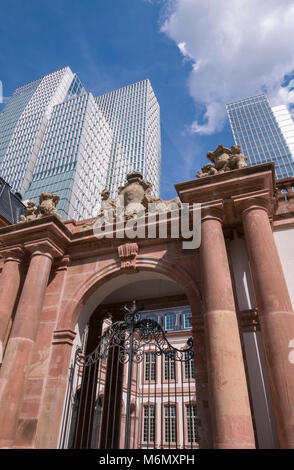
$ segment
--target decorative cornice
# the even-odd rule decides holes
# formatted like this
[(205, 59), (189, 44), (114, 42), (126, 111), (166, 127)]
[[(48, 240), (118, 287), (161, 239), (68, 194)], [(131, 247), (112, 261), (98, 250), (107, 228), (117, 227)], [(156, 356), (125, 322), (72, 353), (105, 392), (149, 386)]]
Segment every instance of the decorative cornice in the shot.
[(136, 260), (139, 250), (138, 244), (136, 243), (127, 243), (122, 245), (118, 246), (118, 253), (121, 263), (121, 269), (131, 273), (136, 271)]
[(73, 330), (69, 329), (67, 330), (55, 330), (53, 333), (53, 337), (52, 344), (68, 344), (72, 347), (76, 334)]

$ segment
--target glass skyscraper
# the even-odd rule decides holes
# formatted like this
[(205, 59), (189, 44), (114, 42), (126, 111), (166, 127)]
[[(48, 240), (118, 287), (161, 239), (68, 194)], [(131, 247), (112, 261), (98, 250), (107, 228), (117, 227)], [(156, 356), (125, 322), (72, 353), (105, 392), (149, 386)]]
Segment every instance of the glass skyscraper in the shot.
[(43, 138), (38, 158), (28, 190), (24, 193), (24, 198), (36, 200), (42, 192), (54, 191), (61, 197), (58, 206), (58, 211), (63, 218), (85, 219), (93, 216), (100, 201), (100, 194), (105, 186), (112, 139), (112, 131), (98, 107), (92, 93), (85, 93), (55, 106)]
[(113, 131), (113, 139), (112, 143), (110, 164), (108, 169), (106, 186), (110, 191), (112, 196), (116, 196), (118, 187), (124, 185), (126, 174), (134, 170), (140, 171), (145, 179), (151, 182), (153, 186), (152, 191), (155, 195), (159, 196), (161, 156), (160, 113), (159, 105), (149, 79), (147, 79), (96, 97), (96, 102), (106, 118)]
[(91, 93), (87, 93), (76, 74), (67, 67), (62, 69), (21, 87), (16, 90), (0, 115), (0, 174), (11, 186), (13, 190), (22, 194), (24, 200), (32, 199), (38, 202), (39, 195), (43, 192), (56, 192), (60, 197), (58, 211), (64, 219), (74, 218), (78, 220), (95, 216), (99, 207), (102, 189), (108, 188), (115, 197), (118, 186), (124, 184), (128, 172), (137, 169), (143, 173), (144, 177), (153, 183), (155, 195), (159, 194), (160, 165), (161, 151), (159, 105), (148, 79), (95, 98)]
[(239, 145), (242, 151), (248, 158), (248, 163), (254, 165), (272, 161), (275, 163), (276, 176), (278, 179), (287, 177), (294, 176), (294, 154), (290, 142), (285, 133), (288, 124), (282, 125), (283, 119), (278, 118), (279, 112), (270, 106), (269, 100), (265, 94), (261, 94), (231, 103), (226, 105), (227, 110), (235, 144)]
[(282, 105), (278, 106), (272, 107), (272, 110), (274, 114), (276, 120), (282, 132), (288, 146), (292, 155), (293, 158), (294, 154), (294, 123), (292, 118), (286, 106), (285, 105)]

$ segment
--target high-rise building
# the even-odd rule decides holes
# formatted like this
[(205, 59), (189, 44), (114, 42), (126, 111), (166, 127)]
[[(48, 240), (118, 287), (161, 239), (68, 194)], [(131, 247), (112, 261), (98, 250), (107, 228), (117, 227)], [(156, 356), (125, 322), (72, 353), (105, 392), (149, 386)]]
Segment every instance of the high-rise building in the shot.
[(69, 67), (67, 67), (18, 88), (16, 90), (0, 115), (0, 168), (1, 176), (11, 185), (12, 189), (23, 194), (27, 189), (32, 178), (35, 164), (37, 160), (42, 141), (54, 106), (64, 101), (71, 84), (75, 77)]
[(55, 192), (61, 197), (58, 206), (58, 211), (63, 218), (85, 219), (93, 216), (100, 199), (100, 194), (106, 185), (106, 177), (111, 148), (112, 134), (110, 127), (98, 107), (92, 93), (84, 93), (55, 106), (43, 138), (38, 158), (29, 187), (24, 196), (27, 199), (37, 200), (42, 192)]
[(110, 164), (108, 169), (106, 186), (114, 197), (118, 188), (124, 184), (126, 175), (131, 171), (136, 170), (140, 171), (143, 175), (144, 179), (151, 182), (153, 186), (152, 190), (155, 195), (159, 195), (160, 178), (161, 156), (160, 113), (159, 105), (149, 79), (138, 82), (96, 97), (96, 102), (113, 130), (113, 138)]
[(272, 108), (266, 95), (262, 93), (258, 95), (227, 104), (226, 106), (235, 144), (239, 145), (243, 153), (248, 156), (248, 160), (249, 164), (254, 165), (272, 161), (275, 163), (276, 176), (278, 179), (293, 176), (294, 174), (294, 153), (293, 149), (294, 125), (289, 113), (285, 117), (285, 110), (281, 110), (282, 107)]
[(100, 202), (100, 194), (104, 188), (109, 188), (114, 197), (118, 187), (124, 183), (127, 173), (135, 169), (140, 170), (145, 178), (153, 184), (153, 193), (159, 196), (161, 150), (159, 106), (149, 80), (144, 80), (95, 98), (91, 93), (87, 93), (79, 79), (68, 66), (60, 70), (20, 87), (16, 90), (0, 115), (0, 174), (10, 185), (14, 191), (20, 192), (24, 200), (32, 199), (36, 201), (42, 192), (57, 192), (61, 198), (57, 209), (63, 218), (85, 219), (96, 215)]
[(283, 135), (290, 150), (292, 156), (294, 156), (294, 123), (290, 113), (285, 105), (276, 106), (271, 108), (273, 112), (276, 120), (281, 130)]

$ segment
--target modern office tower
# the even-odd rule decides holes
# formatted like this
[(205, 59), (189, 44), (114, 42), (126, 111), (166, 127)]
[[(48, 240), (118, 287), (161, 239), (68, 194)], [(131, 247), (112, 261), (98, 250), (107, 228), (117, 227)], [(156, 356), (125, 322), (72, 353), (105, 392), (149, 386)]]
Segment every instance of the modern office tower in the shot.
[(279, 117), (280, 112), (271, 108), (268, 98), (264, 93), (231, 103), (226, 105), (227, 110), (235, 144), (240, 145), (242, 152), (249, 157), (248, 163), (254, 165), (271, 161), (275, 163), (276, 176), (278, 179), (293, 176), (294, 174), (294, 153), (291, 152), (290, 143), (285, 134), (286, 130), (282, 124), (282, 120)]
[(276, 120), (281, 130), (283, 135), (290, 150), (292, 156), (294, 156), (294, 123), (290, 113), (285, 105), (276, 106), (271, 108), (273, 112)]
[(95, 216), (99, 209), (102, 189), (109, 188), (114, 197), (119, 186), (124, 184), (127, 173), (135, 169), (141, 171), (146, 180), (152, 181), (154, 194), (159, 196), (159, 188), (161, 153), (160, 124), (159, 106), (149, 80), (136, 83), (95, 98), (91, 93), (87, 93), (79, 79), (68, 66), (60, 70), (20, 87), (16, 90), (0, 115), (0, 174), (15, 191), (20, 193), (24, 200), (33, 199), (37, 204), (39, 196), (42, 192), (56, 192), (60, 197), (58, 211), (64, 219), (74, 218), (78, 220)]
[(63, 103), (54, 106), (51, 117), (47, 126), (41, 146), (38, 158), (29, 187), (24, 196), (25, 199), (32, 199), (36, 201), (42, 192), (55, 192), (61, 197), (58, 206), (58, 211), (63, 218), (85, 219), (93, 216), (97, 212), (102, 191), (105, 187), (108, 164), (110, 157), (112, 134), (110, 127), (98, 107), (92, 93), (84, 93), (79, 96), (68, 99)]
[(0, 174), (9, 183), (13, 190), (21, 193), (24, 200), (32, 199), (38, 202), (39, 195), (43, 192), (57, 192), (60, 197), (58, 211), (64, 219), (73, 218), (79, 219), (93, 216), (99, 205), (101, 191), (105, 188), (107, 168), (110, 156), (112, 132), (106, 120), (99, 109), (92, 94), (86, 92), (76, 74), (67, 67), (17, 89), (0, 115)]
[(96, 97), (96, 102), (113, 130), (113, 138), (110, 163), (107, 176), (106, 186), (110, 191), (113, 197), (116, 196), (118, 187), (124, 184), (127, 173), (135, 170), (139, 170), (145, 179), (153, 184), (152, 190), (155, 195), (159, 195), (160, 178), (161, 156), (160, 113), (160, 108), (149, 79), (132, 84), (111, 92)]
[(75, 80), (75, 76), (68, 66), (16, 89), (14, 93), (4, 109), (0, 114), (0, 174), (10, 185), (12, 189), (22, 194), (26, 191), (31, 180), (35, 164), (37, 160), (42, 141), (54, 106), (63, 102), (69, 90), (71, 85)]

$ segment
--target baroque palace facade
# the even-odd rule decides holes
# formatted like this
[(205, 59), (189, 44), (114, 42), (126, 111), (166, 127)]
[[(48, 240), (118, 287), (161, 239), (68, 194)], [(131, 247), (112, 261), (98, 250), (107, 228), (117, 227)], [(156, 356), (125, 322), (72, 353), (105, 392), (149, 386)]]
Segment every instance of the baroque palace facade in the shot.
[[(175, 185), (179, 198), (172, 201), (163, 201), (150, 195), (150, 186), (139, 173), (129, 174), (127, 183), (120, 191), (130, 221), (140, 207), (148, 229), (153, 225), (155, 236), (142, 236), (131, 240), (120, 233), (119, 223), (105, 237), (98, 237), (94, 225), (115, 203), (104, 193), (101, 212), (96, 219), (62, 221), (55, 208), (58, 200), (55, 195), (43, 194), (38, 207), (31, 203), (20, 223), (0, 227), (1, 255), (0, 304), (1, 365), (0, 374), (0, 448), (244, 448), (294, 448), (294, 322), (293, 317), (294, 237), (294, 178), (275, 180), (274, 164), (269, 163), (248, 167), (236, 146), (230, 150), (220, 147), (214, 152), (208, 152), (210, 161), (196, 179)], [(173, 212), (181, 203), (201, 204), (201, 242), (199, 247), (184, 249), (182, 237), (170, 233)], [(153, 202), (156, 209), (152, 221), (148, 217), (146, 202)], [(158, 230), (165, 214), (167, 227), (165, 238)]]

